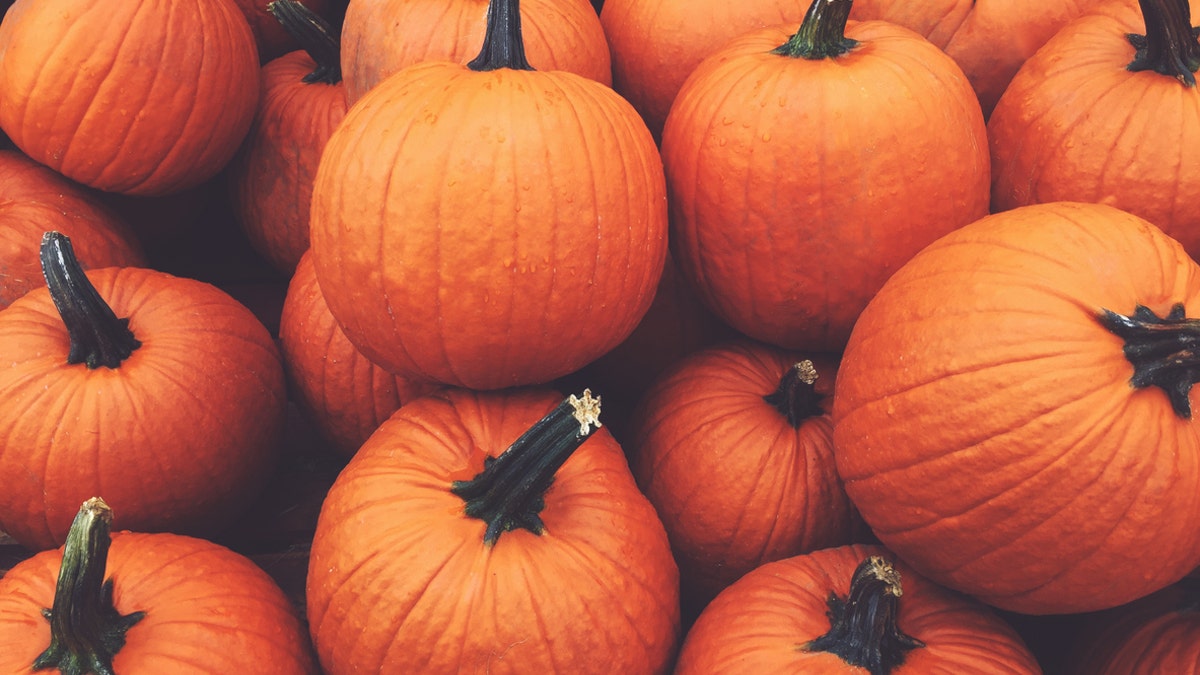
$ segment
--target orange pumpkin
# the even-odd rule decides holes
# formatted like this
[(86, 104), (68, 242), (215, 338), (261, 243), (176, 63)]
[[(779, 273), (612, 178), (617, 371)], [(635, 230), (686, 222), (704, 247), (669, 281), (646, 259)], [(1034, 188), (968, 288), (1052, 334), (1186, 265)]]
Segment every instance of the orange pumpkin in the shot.
[(679, 629), (678, 573), (663, 529), (648, 501), (638, 491), (621, 448), (598, 422), (599, 402), (587, 393), (566, 399), (545, 389), (483, 392), (449, 389), (415, 400), (396, 411), (368, 440), (339, 475), (323, 503), (312, 545), (306, 597), (311, 631), (324, 670), (331, 675), (350, 673), (666, 673), (674, 653)]
[(316, 671), (302, 627), (287, 597), (266, 573), (242, 556), (208, 541), (168, 533), (150, 534), (120, 532), (110, 536), (111, 509), (99, 498), (86, 501), (77, 513), (63, 549), (43, 552), (16, 565), (0, 579), (0, 672), (33, 674), (36, 670), (63, 673), (252, 673), (264, 675), (315, 675)]
[(90, 0), (18, 0), (0, 22), (0, 127), (25, 154), (78, 182), (107, 191), (144, 195), (163, 194), (183, 190), (215, 175), (230, 160), (250, 125), (258, 95), (259, 60), (249, 25), (232, 0), (108, 0), (101, 6)]
[(862, 308), (893, 271), (930, 241), (987, 213), (989, 174), (985, 127), (975, 96), (956, 64), (940, 50), (910, 31), (885, 22), (847, 23), (849, 0), (815, 0), (801, 26), (775, 26), (738, 37), (700, 64), (681, 89), (664, 129), (662, 148), (670, 199), (672, 253), (682, 272), (717, 316), (751, 338), (786, 348), (839, 352)]
[(834, 406), (836, 461), (848, 494), (879, 539), (925, 576), (1002, 608), (1034, 615), (1089, 611), (1122, 604), (1171, 584), (1200, 563), (1200, 436), (1190, 418), (1195, 363), (1191, 346), (1200, 338), (1194, 317), (1200, 312), (1200, 269), (1175, 242), (1145, 220), (1100, 204), (1049, 203), (990, 215), (931, 244), (890, 279), (859, 318), (841, 363)]
[(0, 528), (29, 549), (47, 549), (61, 544), (80, 502), (103, 490), (118, 511), (117, 524), (130, 530), (211, 534), (228, 523), (255, 495), (273, 465), (286, 404), (282, 366), (272, 338), (253, 313), (225, 293), (208, 284), (141, 268), (106, 268), (83, 273), (66, 238), (56, 233), (47, 233), (42, 246), (42, 263), (49, 287), (33, 290), (0, 312), (0, 430)]
[(1142, 0), (1142, 13), (1132, 0), (1108, 3), (1065, 28), (1020, 70), (988, 123), (993, 171), (992, 209), (998, 211), (1035, 203), (1065, 200), (1104, 203), (1147, 219), (1180, 242), (1192, 257), (1200, 256), (1200, 91), (1195, 86), (1194, 72), (1200, 63), (1200, 46), (1191, 26), (1189, 0)]

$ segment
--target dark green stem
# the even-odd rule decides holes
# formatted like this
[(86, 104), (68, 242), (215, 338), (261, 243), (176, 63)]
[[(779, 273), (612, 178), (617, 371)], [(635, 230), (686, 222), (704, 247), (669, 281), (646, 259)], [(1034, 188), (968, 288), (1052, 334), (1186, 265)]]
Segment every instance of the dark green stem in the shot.
[(804, 360), (793, 365), (783, 375), (776, 390), (763, 397), (766, 402), (774, 407), (785, 417), (793, 428), (798, 428), (804, 420), (825, 414), (821, 404), (823, 396), (816, 392), (814, 384), (819, 376), (812, 360)]
[(340, 60), (340, 37), (336, 29), (327, 21), (296, 0), (274, 0), (267, 5), (267, 9), (315, 62), (316, 68), (301, 79), (305, 83), (323, 83), (333, 85), (340, 83), (342, 79)]
[(826, 634), (800, 646), (804, 651), (833, 653), (850, 665), (864, 668), (872, 675), (887, 675), (904, 663), (907, 652), (925, 646), (923, 642), (903, 633), (898, 626), (898, 604), (902, 591), (899, 572), (881, 557), (871, 556), (860, 563), (853, 574), (847, 598), (843, 600), (834, 593), (830, 593), (827, 602), (831, 628)]
[(504, 68), (522, 70), (533, 70), (526, 58), (521, 27), (519, 0), (490, 0), (487, 13), (485, 38), (483, 47), (478, 56), (467, 65), (472, 70), (481, 72)]
[(814, 60), (837, 57), (851, 50), (859, 43), (855, 40), (846, 38), (844, 34), (853, 0), (813, 0), (797, 33), (790, 38), (786, 43), (775, 49), (773, 53), (790, 57)]
[(113, 581), (104, 579), (110, 542), (111, 510), (100, 498), (91, 498), (83, 504), (68, 532), (52, 609), (42, 611), (51, 626), (51, 644), (32, 664), (33, 671), (57, 669), (63, 675), (114, 675), (112, 661), (125, 643), (125, 633), (145, 615), (142, 611), (122, 616), (113, 605)]
[(502, 533), (520, 527), (540, 535), (544, 527), (540, 517), (544, 502), (543, 497), (553, 481), (555, 473), (577, 448), (599, 427), (600, 399), (591, 397), (590, 390), (584, 390), (582, 397), (569, 396), (552, 411), (536, 423), (499, 456), (487, 459), (483, 471), (470, 480), (453, 482), (451, 491), (466, 501), (465, 514), (487, 522), (484, 538), (485, 545), (493, 545)]
[(1200, 379), (1200, 320), (1186, 318), (1184, 304), (1176, 303), (1165, 317), (1159, 317), (1146, 306), (1138, 305), (1132, 316), (1125, 316), (1104, 308), (1097, 319), (1110, 331), (1125, 340), (1124, 353), (1135, 369), (1129, 383), (1136, 388), (1158, 386), (1166, 393), (1176, 415), (1183, 419), (1190, 419), (1191, 413), (1189, 395), (1192, 384)]
[(1200, 30), (1191, 26), (1189, 0), (1139, 0), (1147, 31), (1145, 36), (1128, 33), (1127, 37), (1136, 50), (1135, 57), (1126, 68), (1131, 71), (1149, 70), (1176, 78), (1187, 87), (1194, 87), (1196, 83), (1194, 74), (1200, 66), (1200, 43), (1197, 39)]
[(118, 318), (109, 306), (100, 296), (80, 266), (68, 237), (57, 232), (48, 232), (43, 235), (40, 251), (42, 269), (51, 297), (67, 329), (70, 340), (68, 363), (73, 364), (83, 363), (92, 369), (101, 367), (116, 368), (141, 345), (128, 328), (128, 318)]

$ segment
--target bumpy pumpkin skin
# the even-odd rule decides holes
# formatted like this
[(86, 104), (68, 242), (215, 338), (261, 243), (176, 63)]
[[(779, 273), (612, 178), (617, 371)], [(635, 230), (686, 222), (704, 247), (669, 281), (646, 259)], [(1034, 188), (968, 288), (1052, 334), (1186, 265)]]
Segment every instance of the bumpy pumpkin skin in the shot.
[(926, 644), (908, 652), (902, 665), (891, 671), (891, 675), (960, 675), (964, 673), (1038, 675), (1042, 672), (1035, 659), (1013, 629), (983, 605), (953, 594), (924, 578), (880, 546), (849, 545), (769, 563), (747, 574), (719, 595), (700, 616), (686, 636), (675, 675), (724, 675), (762, 673), (805, 673), (856, 674), (868, 671), (846, 664), (838, 655), (808, 652), (797, 647), (830, 631), (827, 600), (831, 591), (844, 598), (856, 565), (869, 555), (882, 556), (900, 572), (903, 595), (899, 599), (899, 626), (902, 631)]
[[(356, 0), (348, 4), (341, 34), (343, 73), (348, 103), (352, 104), (389, 75), (417, 62), (443, 60), (464, 64), (476, 57), (484, 40), (488, 0)], [(538, 70), (566, 70), (607, 85), (612, 83), (611, 60), (603, 29), (595, 12), (586, 0), (521, 0), (520, 13), (525, 39), (525, 52), (531, 65)]]
[[(1109, 3), (1065, 28), (1022, 68), (997, 106), (988, 126), (993, 168), (992, 211), (1001, 211), (1024, 205), (1064, 200), (1104, 203), (1145, 218), (1179, 241), (1193, 258), (1200, 255), (1200, 113), (1200, 90), (1182, 85), (1176, 78), (1151, 71), (1132, 72), (1126, 69), (1136, 53), (1125, 34), (1146, 34), (1145, 26), (1136, 2)], [(1200, 15), (1200, 4), (1191, 3), (1193, 20)]]
[(1054, 2), (1002, 0), (926, 0), (919, 2), (900, 0), (855, 0), (850, 17), (856, 20), (883, 20), (907, 27), (921, 34), (952, 57), (962, 69), (977, 94), (985, 117), (989, 116), (1014, 75), (1025, 61), (1064, 25), (1097, 4), (1100, 0), (1058, 0)]
[(164, 194), (184, 190), (213, 176), (230, 160), (250, 125), (258, 98), (259, 62), (254, 40), (244, 16), (230, 0), (113, 0), (100, 4), (87, 0), (21, 0), (12, 6), (0, 27), (0, 127), (27, 155), (76, 181), (106, 191), (142, 195)]
[[(269, 576), (245, 557), (208, 541), (173, 534), (113, 533), (106, 576), (114, 581), (113, 604), (122, 615), (144, 610), (145, 616), (126, 633), (126, 642), (113, 661), (115, 673), (172, 673), (202, 675), (214, 673), (260, 673), (264, 675), (315, 675), (316, 671), (301, 625), (289, 600)], [(0, 672), (34, 674), (29, 667), (50, 642), (50, 626), (41, 611), (52, 606), (56, 582), (62, 562), (62, 549), (45, 551), (16, 565), (0, 579)]]
[(737, 37), (699, 66), (682, 88), (664, 130), (662, 149), (671, 204), (671, 249), (683, 273), (717, 315), (747, 336), (782, 347), (819, 351), (840, 351), (859, 312), (888, 277), (926, 243), (987, 213), (989, 176), (986, 130), (974, 93), (953, 60), (908, 29), (881, 22), (848, 23), (845, 34), (860, 45), (834, 59), (808, 60), (769, 53), (796, 33), (797, 25), (771, 27)]
[(70, 340), (46, 288), (33, 290), (0, 313), (0, 351), (6, 356), (0, 371), (0, 483), (0, 529), (35, 551), (60, 545), (82, 501), (103, 492), (115, 511), (115, 528), (212, 535), (250, 502), (273, 467), (284, 418), (286, 396), (281, 358), (269, 333), (251, 311), (212, 285), (141, 268), (107, 268), (86, 274), (118, 317), (129, 317), (129, 328), (143, 344), (115, 369), (66, 364)]
[(290, 281), (282, 309), (279, 332), (280, 346), (290, 383), (289, 392), (325, 439), (338, 451), (346, 455), (353, 455), (372, 432), (401, 405), (432, 390), (435, 385), (394, 375), (372, 363), (357, 351), (330, 313), (318, 286), (310, 254), (302, 256)]
[(503, 69), (480, 73), (448, 62), (428, 62), (411, 67), (382, 83), (354, 106), (326, 146), (313, 190), (311, 245), (318, 279), (330, 309), (352, 342), (373, 362), (402, 375), (479, 389), (546, 382), (576, 370), (613, 348), (630, 334), (651, 303), (666, 255), (666, 197), (661, 161), (650, 136), (634, 110), (610, 89), (571, 73)]
[(0, 253), (0, 310), (27, 292), (45, 284), (38, 258), (38, 245), (44, 232), (54, 230), (70, 236), (84, 269), (114, 266), (145, 266), (145, 259), (141, 244), (132, 230), (117, 214), (79, 186), (14, 150), (0, 150)]
[(324, 501), (313, 541), (306, 594), (310, 629), (324, 669), (331, 675), (370, 673), (666, 673), (675, 650), (679, 627), (678, 575), (663, 528), (649, 502), (638, 491), (621, 449), (604, 427), (595, 431), (557, 471), (540, 514), (546, 529), (540, 536), (521, 528), (506, 532), (490, 548), (483, 543), (486, 522), (465, 516), (463, 500), (448, 490), (453, 480), (468, 480), (482, 470), (485, 457), (498, 455), (561, 400), (561, 394), (543, 390), (514, 390), (504, 393), (449, 390), (416, 400), (399, 409), (361, 448), (338, 478)]
[(834, 405), (836, 460), (848, 494), (879, 539), (924, 575), (1000, 607), (1030, 614), (1068, 613), (1095, 610), (1128, 602), (1172, 583), (1200, 563), (1200, 444), (1194, 424), (1176, 415), (1162, 388), (1132, 388), (1133, 367), (1123, 353), (1124, 342), (1096, 319), (1102, 308), (1129, 315), (1140, 302), (1162, 317), (1175, 303), (1183, 303), (1188, 317), (1200, 314), (1200, 271), (1178, 244), (1147, 222), (1104, 205), (1055, 203), (1026, 207), (988, 217), (936, 241), (893, 276), (863, 313), (844, 353)]

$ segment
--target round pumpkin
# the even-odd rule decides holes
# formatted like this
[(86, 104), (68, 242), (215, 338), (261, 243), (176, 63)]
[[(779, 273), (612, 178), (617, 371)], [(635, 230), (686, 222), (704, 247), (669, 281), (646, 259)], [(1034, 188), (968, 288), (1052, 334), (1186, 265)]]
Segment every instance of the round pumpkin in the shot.
[(80, 502), (102, 491), (117, 511), (117, 526), (129, 529), (211, 535), (224, 526), (254, 498), (272, 468), (285, 413), (286, 395), (280, 357), (270, 334), (252, 312), (215, 286), (143, 268), (106, 268), (83, 273), (66, 238), (49, 232), (42, 244), (42, 263), (49, 286), (33, 290), (0, 312), (0, 430), (0, 528), (29, 549), (47, 549), (61, 544)]
[(670, 201), (672, 252), (684, 275), (715, 314), (746, 336), (785, 348), (839, 352), (859, 312), (892, 272), (928, 242), (987, 213), (989, 174), (985, 127), (975, 96), (958, 66), (932, 44), (908, 30), (885, 22), (847, 23), (848, 0), (816, 0), (801, 25), (775, 26), (739, 36), (704, 61), (683, 85), (665, 125), (662, 144)]
[(1191, 418), (1191, 382), (1195, 372), (1189, 345), (1200, 339), (1193, 317), (1200, 313), (1200, 270), (1178, 244), (1148, 222), (1108, 206), (1082, 203), (1053, 203), (1020, 208), (987, 217), (942, 238), (916, 256), (889, 280), (859, 318), (842, 360), (834, 406), (836, 461), (848, 494), (881, 542), (928, 578), (1003, 608), (1032, 615), (1090, 611), (1128, 602), (1174, 582), (1200, 563), (1200, 439)]
[(42, 552), (17, 564), (0, 578), (0, 672), (31, 673), (48, 669), (61, 673), (256, 673), (264, 675), (313, 675), (317, 672), (302, 628), (289, 600), (267, 574), (243, 556), (205, 540), (165, 533), (109, 532), (112, 512), (102, 499), (89, 499), (78, 511), (63, 549)]
[(608, 87), (569, 72), (529, 70), (522, 51), (516, 2), (497, 0), (505, 9), (488, 14), (494, 22), (479, 59), (466, 66), (448, 62), (419, 63), (386, 80), (353, 106), (326, 146), (313, 189), (311, 244), (317, 277), (330, 310), (354, 345), (370, 360), (397, 374), (480, 390), (546, 382), (576, 370), (613, 348), (629, 335), (650, 306), (664, 263), (667, 231), (665, 185), (658, 151), (636, 112)]
[(766, 564), (750, 572), (720, 594), (702, 613), (686, 636), (675, 675), (722, 675), (770, 673), (797, 673), (897, 675), (952, 675), (964, 673), (1039, 675), (1043, 671), (1015, 631), (983, 605), (947, 591), (917, 574), (882, 547), (852, 545), (813, 552)]
[(306, 593), (310, 630), (326, 673), (572, 673), (667, 673), (680, 628), (678, 574), (664, 530), (649, 502), (639, 493), (621, 448), (598, 422), (599, 402), (587, 393), (564, 400), (554, 391), (531, 389), (486, 392), (450, 389), (411, 401), (380, 426), (338, 476), (323, 503), (312, 545)]
[(143, 195), (177, 192), (200, 183), (216, 174), (230, 159), (250, 126), (258, 96), (259, 60), (249, 26), (233, 0), (109, 0), (100, 5), (89, 0), (17, 0), (0, 24), (0, 127), (28, 156), (80, 183), (106, 191)]

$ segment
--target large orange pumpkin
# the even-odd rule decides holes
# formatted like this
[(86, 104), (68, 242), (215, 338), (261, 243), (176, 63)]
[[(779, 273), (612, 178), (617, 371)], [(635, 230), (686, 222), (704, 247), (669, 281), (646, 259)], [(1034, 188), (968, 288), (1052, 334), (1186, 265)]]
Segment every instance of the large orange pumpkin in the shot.
[(671, 247), (681, 270), (716, 314), (745, 335), (782, 347), (822, 351), (840, 351), (859, 312), (892, 272), (930, 241), (987, 213), (989, 173), (984, 122), (974, 94), (958, 66), (932, 44), (908, 30), (885, 22), (847, 23), (850, 0), (814, 0), (802, 25), (776, 26), (740, 36), (704, 61), (683, 85), (665, 125), (662, 144), (671, 206)]
[(652, 301), (666, 253), (666, 197), (661, 161), (649, 132), (629, 104), (604, 85), (568, 72), (530, 70), (523, 56), (516, 1), (495, 0), (485, 49), (468, 67), (448, 62), (419, 63), (384, 81), (353, 106), (325, 148), (313, 191), (311, 245), (318, 279), (332, 314), (367, 358), (396, 373), (476, 389), (545, 382), (574, 371), (616, 346), (632, 332)]
[(893, 276), (861, 315), (843, 357), (834, 404), (836, 460), (848, 494), (881, 541), (925, 576), (1003, 608), (1031, 614), (1071, 613), (1111, 607), (1145, 595), (1177, 580), (1200, 563), (1200, 435), (1191, 417), (1198, 315), (1200, 311), (1200, 269), (1178, 244), (1145, 220), (1100, 204), (1052, 203), (1025, 207), (986, 217), (933, 243)]

